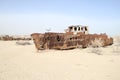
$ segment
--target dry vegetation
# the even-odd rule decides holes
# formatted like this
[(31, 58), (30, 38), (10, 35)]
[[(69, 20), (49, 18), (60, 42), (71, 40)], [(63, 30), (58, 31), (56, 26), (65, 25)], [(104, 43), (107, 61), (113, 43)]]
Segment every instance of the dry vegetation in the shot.
[(31, 45), (32, 44), (28, 41), (19, 40), (21, 41), (16, 41), (16, 44), (19, 45), (23, 45), (23, 46), (27, 45)]
[(101, 38), (96, 39), (98, 38), (95, 39), (95, 40), (91, 42), (91, 45), (88, 45), (89, 50), (90, 48), (90, 53), (94, 53), (98, 55), (102, 55), (102, 51), (101, 47), (103, 46), (103, 42)]

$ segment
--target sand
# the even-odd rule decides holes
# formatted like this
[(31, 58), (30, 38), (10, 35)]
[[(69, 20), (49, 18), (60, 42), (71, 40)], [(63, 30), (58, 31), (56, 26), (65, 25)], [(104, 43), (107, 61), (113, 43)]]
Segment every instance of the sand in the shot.
[(32, 45), (24, 45), (26, 46), (16, 44), (16, 41), (0, 41), (0, 80), (120, 80), (120, 51), (119, 47), (115, 47), (115, 45), (109, 46), (109, 47), (93, 49), (93, 48), (80, 49), (66, 50), (44, 50), (37, 53), (34, 45), (31, 40)]

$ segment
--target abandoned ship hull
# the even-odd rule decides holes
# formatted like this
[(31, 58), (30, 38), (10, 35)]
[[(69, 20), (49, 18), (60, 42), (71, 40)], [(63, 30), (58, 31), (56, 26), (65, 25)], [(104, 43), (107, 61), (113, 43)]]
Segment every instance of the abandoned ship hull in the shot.
[(100, 46), (104, 46), (102, 47), (107, 46), (113, 44), (113, 39), (111, 38), (107, 38), (109, 37), (105, 34), (98, 34), (100, 35), (96, 34), (85, 34), (79, 33), (75, 35), (71, 34), (61, 33), (49, 33), (51, 32), (43, 34), (35, 33), (34, 33), (31, 35), (34, 41), (35, 45), (37, 49), (37, 50), (46, 49), (58, 49), (62, 50), (69, 49), (79, 48), (77, 47), (85, 48), (93, 44), (91, 43), (96, 40), (97, 38), (97, 40), (101, 40), (102, 41), (102, 45)]

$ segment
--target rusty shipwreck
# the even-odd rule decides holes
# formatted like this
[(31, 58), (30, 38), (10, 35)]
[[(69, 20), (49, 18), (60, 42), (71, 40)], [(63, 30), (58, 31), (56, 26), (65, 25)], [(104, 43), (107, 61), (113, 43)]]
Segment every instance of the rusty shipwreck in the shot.
[[(41, 34), (43, 33), (35, 33), (31, 34), (32, 37), (36, 48), (38, 49), (36, 50), (52, 49), (56, 49), (63, 50), (70, 49), (79, 48), (77, 47), (85, 48), (89, 46), (90, 45), (92, 45), (92, 42), (96, 40), (101, 40), (102, 42), (102, 43), (101, 47), (108, 46), (108, 45), (112, 45), (113, 43), (113, 38), (110, 37), (110, 38), (105, 34), (89, 34), (88, 27), (86, 26), (77, 25), (73, 26), (74, 25), (70, 26), (69, 25), (68, 29), (65, 29), (65, 33), (58, 33), (52, 32), (48, 32)], [(95, 47), (97, 47), (96, 45)]]

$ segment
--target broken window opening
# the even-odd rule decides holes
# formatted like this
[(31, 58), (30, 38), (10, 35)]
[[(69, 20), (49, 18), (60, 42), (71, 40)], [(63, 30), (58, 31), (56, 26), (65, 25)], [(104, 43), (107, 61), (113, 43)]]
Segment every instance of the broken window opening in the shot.
[(74, 27), (74, 31), (77, 31), (77, 27)]
[(78, 27), (78, 31), (80, 31), (80, 27)]
[(71, 32), (73, 28), (74, 27), (69, 27), (69, 31)]
[(81, 30), (83, 30), (83, 27), (81, 27)]
[(87, 31), (87, 27), (85, 27), (85, 31)]
[(69, 27), (69, 28), (71, 31), (73, 27)]
[(57, 36), (57, 41), (60, 41), (60, 36)]
[(72, 40), (72, 38), (69, 39)]

